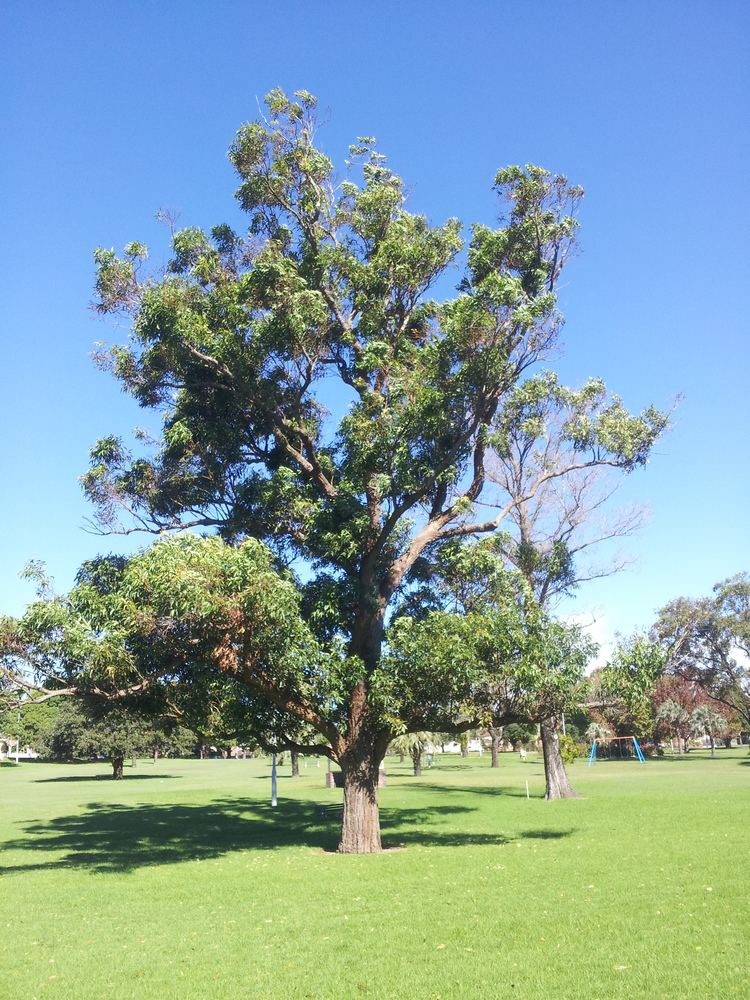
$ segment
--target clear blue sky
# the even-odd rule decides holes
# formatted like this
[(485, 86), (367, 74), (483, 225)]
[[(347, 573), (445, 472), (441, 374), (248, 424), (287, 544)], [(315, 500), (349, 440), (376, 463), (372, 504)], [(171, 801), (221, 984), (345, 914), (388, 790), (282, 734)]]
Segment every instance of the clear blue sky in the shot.
[(581, 591), (580, 608), (597, 608), (604, 633), (647, 625), (656, 607), (679, 593), (705, 593), (715, 581), (750, 566), (747, 379), (748, 205), (748, 5), (740, 2), (465, 2), (317, 2), (47, 3), (5, 0), (0, 28), (3, 124), (0, 328), (4, 344), (0, 377), (2, 558), (0, 562), (0, 611), (18, 612), (31, 593), (16, 575), (28, 558), (45, 558), (60, 587), (69, 585), (78, 562), (97, 551), (125, 547), (82, 532), (87, 509), (77, 482), (95, 438), (149, 422), (88, 359), (94, 342), (125, 337), (90, 312), (93, 249), (143, 238), (161, 260), (167, 232), (153, 222), (159, 207), (179, 210), (181, 224), (210, 225), (236, 218), (233, 175), (224, 154), (239, 123), (256, 115), (257, 100), (274, 85), (312, 90), (331, 116), (320, 141), (339, 161), (353, 136), (372, 133), (411, 187), (411, 206), (438, 221), (455, 214), (466, 222), (495, 220), (491, 181), (497, 167), (514, 162), (543, 164), (585, 186), (581, 255), (568, 270), (562, 303), (567, 319), (559, 370), (571, 384), (599, 374), (634, 408), (684, 395), (671, 432), (646, 470), (631, 476), (625, 494), (651, 506), (651, 524), (626, 546), (639, 561), (634, 571)]

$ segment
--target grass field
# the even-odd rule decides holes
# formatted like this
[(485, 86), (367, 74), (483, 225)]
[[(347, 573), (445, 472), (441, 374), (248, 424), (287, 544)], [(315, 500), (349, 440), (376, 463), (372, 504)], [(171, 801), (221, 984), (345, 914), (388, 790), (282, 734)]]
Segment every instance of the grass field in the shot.
[(188, 1000), (398, 998), (513, 998), (519, 1000), (691, 999), (750, 998), (749, 809), (750, 759), (744, 751), (723, 751), (716, 761), (694, 751), (686, 759), (573, 766), (572, 775), (582, 800), (545, 803), (541, 762), (505, 754), (495, 772), (484, 759), (443, 758), (419, 780), (394, 760), (388, 760), (389, 786), (380, 793), (385, 844), (400, 848), (375, 857), (334, 855), (342, 792), (324, 788), (324, 767), (310, 763), (299, 779), (280, 778), (278, 809), (270, 809), (267, 761), (143, 761), (120, 782), (108, 780), (106, 764), (77, 766), (28, 764), (0, 769), (0, 930), (0, 996), (5, 1000), (111, 1000)]

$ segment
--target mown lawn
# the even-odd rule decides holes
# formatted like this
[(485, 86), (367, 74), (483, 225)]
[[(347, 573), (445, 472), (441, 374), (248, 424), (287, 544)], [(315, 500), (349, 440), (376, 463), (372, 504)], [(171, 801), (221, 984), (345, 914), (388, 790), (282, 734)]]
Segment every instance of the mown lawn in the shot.
[(749, 811), (750, 758), (745, 751), (722, 751), (716, 761), (696, 752), (683, 759), (636, 763), (574, 764), (572, 774), (582, 800), (545, 804), (541, 763), (505, 754), (495, 772), (487, 759), (443, 758), (419, 780), (394, 760), (388, 760), (389, 786), (380, 793), (385, 842), (396, 849), (380, 856), (346, 857), (333, 854), (342, 792), (324, 788), (324, 767), (310, 763), (299, 779), (281, 777), (279, 808), (270, 809), (267, 761), (142, 761), (119, 783), (107, 779), (107, 767), (28, 764), (0, 769), (1, 912), (0, 995), (4, 1000), (50, 1000), (302, 998), (513, 998), (519, 1000), (690, 999), (750, 998)]

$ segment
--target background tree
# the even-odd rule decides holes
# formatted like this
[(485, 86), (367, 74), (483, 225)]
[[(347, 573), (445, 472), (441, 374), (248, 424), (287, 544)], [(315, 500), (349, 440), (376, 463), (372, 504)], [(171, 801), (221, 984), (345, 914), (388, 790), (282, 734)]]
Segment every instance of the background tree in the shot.
[[(627, 564), (621, 557), (584, 563), (585, 555), (603, 544), (632, 534), (642, 524), (643, 512), (637, 506), (611, 513), (610, 502), (622, 482), (621, 477), (646, 460), (654, 436), (637, 431), (618, 398), (609, 399), (602, 380), (591, 379), (578, 391), (561, 386), (555, 374), (544, 373), (520, 385), (496, 426), (488, 475), (494, 486), (494, 503), (507, 514), (494, 543), (508, 565), (521, 572), (541, 605), (554, 607), (561, 597), (569, 595), (582, 583), (618, 572)], [(544, 749), (545, 768), (553, 768), (561, 780), (547, 782), (548, 788), (562, 797), (574, 794), (558, 752), (560, 721), (552, 717), (541, 721), (540, 732)], [(596, 426), (601, 440), (610, 446), (596, 447), (582, 457), (579, 442)], [(650, 415), (651, 427), (665, 427), (665, 418), (653, 410)], [(636, 446), (640, 463), (633, 462), (633, 435), (640, 438)], [(623, 440), (630, 439), (630, 447), (622, 447)]]
[(611, 729), (604, 723), (596, 721), (592, 721), (587, 728), (585, 734), (586, 740), (590, 743), (597, 741), (604, 741), (610, 739), (613, 734)]
[(656, 721), (661, 724), (670, 737), (677, 736), (678, 753), (688, 752), (689, 748), (688, 742), (693, 728), (691, 721), (692, 715), (679, 703), (671, 699), (667, 699), (659, 705), (656, 714)]
[(58, 702), (46, 702), (41, 704), (21, 704), (0, 713), (0, 733), (4, 736), (18, 739), (21, 747), (30, 747), (41, 757), (48, 757), (51, 752), (50, 740), (56, 722), (59, 706)]
[(428, 732), (415, 732), (396, 737), (391, 743), (389, 747), (390, 752), (403, 756), (407, 754), (412, 758), (413, 772), (415, 777), (421, 776), (422, 770), (422, 758), (424, 753), (430, 753), (440, 746), (440, 734)]
[(487, 727), (491, 741), (491, 767), (495, 768), (499, 767), (499, 754), (505, 726), (495, 726), (491, 725)]
[(742, 573), (716, 584), (712, 597), (700, 599), (679, 598), (663, 607), (652, 629), (654, 640), (660, 644), (667, 660), (668, 673), (699, 689), (711, 701), (738, 716), (744, 729), (750, 731), (750, 575)]
[(111, 761), (113, 779), (122, 779), (124, 772), (124, 759), (153, 752), (154, 745), (165, 738), (166, 734), (157, 734), (155, 720), (137, 709), (131, 704), (122, 701), (112, 704), (96, 699), (86, 702), (79, 699), (66, 699), (58, 707), (57, 716), (51, 733), (49, 747), (51, 756), (63, 759), (75, 759), (105, 757)]
[(527, 749), (534, 747), (537, 736), (537, 726), (526, 723), (511, 723), (504, 727), (504, 736), (510, 743), (514, 750), (522, 748)]
[(689, 723), (692, 735), (698, 737), (708, 737), (711, 750), (711, 756), (715, 758), (715, 739), (728, 728), (728, 719), (710, 705), (700, 705), (690, 715)]

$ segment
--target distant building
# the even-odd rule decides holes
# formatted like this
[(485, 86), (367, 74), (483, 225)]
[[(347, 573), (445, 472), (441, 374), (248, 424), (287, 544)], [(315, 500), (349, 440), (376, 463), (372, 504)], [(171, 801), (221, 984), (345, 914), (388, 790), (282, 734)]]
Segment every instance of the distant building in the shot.
[(0, 736), (0, 761), (8, 759), (36, 759), (39, 755), (30, 747), (26, 746), (22, 748), (18, 739), (4, 736)]

